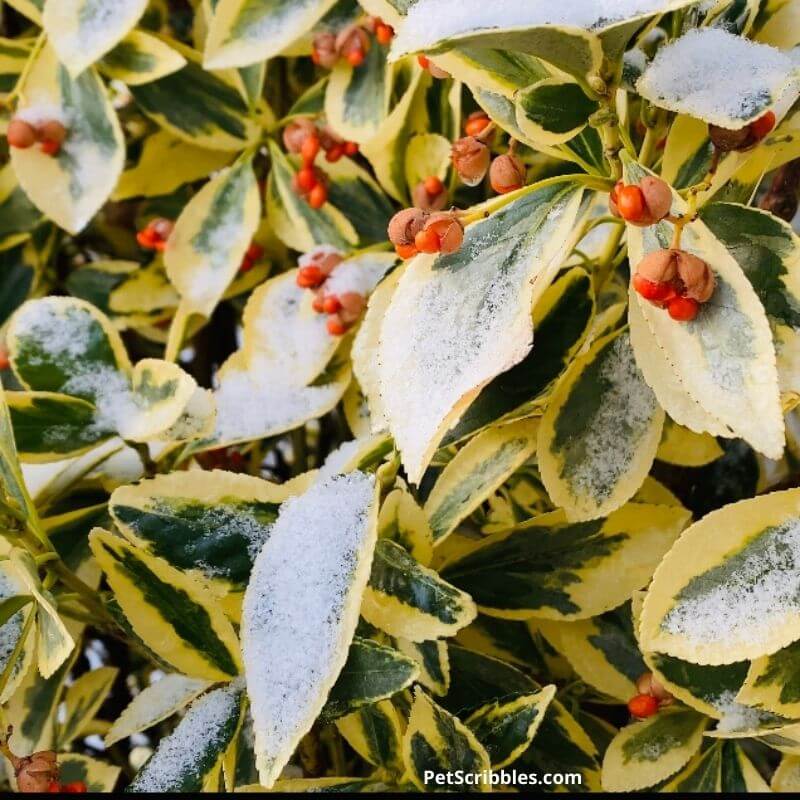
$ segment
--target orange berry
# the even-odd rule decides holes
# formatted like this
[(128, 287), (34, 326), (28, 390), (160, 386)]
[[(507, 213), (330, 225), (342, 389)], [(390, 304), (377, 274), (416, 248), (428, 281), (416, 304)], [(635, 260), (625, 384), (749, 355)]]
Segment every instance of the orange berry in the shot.
[(300, 153), (303, 160), (306, 165), (313, 163), (320, 149), (320, 139), (315, 135), (311, 135), (306, 137), (301, 147)]
[(254, 265), (254, 261), (246, 255), (243, 259), (239, 268), (239, 273), (247, 273), (252, 269)]
[(418, 250), (414, 244), (401, 245), (402, 244), (395, 247), (396, 252), (401, 258), (406, 260), (412, 258), (418, 254)]
[(312, 51), (312, 60), (315, 65), (330, 69), (335, 65), (339, 58), (339, 54), (336, 41), (336, 36), (330, 32), (324, 32), (316, 35), (313, 40)]
[(420, 67), (424, 69), (429, 69), (430, 63), (429, 59), (425, 55), (421, 54), (417, 56), (417, 60)]
[(766, 137), (773, 129), (776, 123), (776, 117), (773, 111), (770, 110), (750, 124), (750, 129), (757, 142)]
[(437, 196), (443, 192), (445, 187), (440, 179), (436, 176), (430, 176), (424, 180), (424, 186), (427, 193), (432, 196)]
[(301, 169), (297, 174), (296, 179), (298, 188), (304, 193), (311, 192), (318, 184), (318, 180), (313, 168), (306, 166)]
[(628, 185), (621, 188), (617, 193), (616, 205), (622, 218), (631, 222), (636, 222), (642, 219), (646, 212), (646, 205), (643, 193), (639, 186), (633, 185)]
[(312, 301), (312, 308), (315, 312), (320, 313), (324, 313), (324, 299), (320, 291), (315, 294), (315, 295)]
[(635, 290), (639, 295), (648, 300), (654, 302), (663, 302), (670, 299), (675, 296), (675, 289), (667, 282), (659, 282), (651, 281), (639, 274), (633, 275), (633, 286)]
[(325, 280), (326, 276), (321, 268), (317, 266), (309, 265), (298, 269), (296, 280), (297, 285), (301, 288), (318, 288)]
[(358, 143), (354, 142), (346, 142), (344, 146), (345, 150), (345, 154), (350, 157), (357, 155), (359, 151), (359, 147)]
[(29, 149), (37, 140), (37, 133), (35, 128), (29, 123), (20, 119), (14, 119), (9, 122), (7, 133), (8, 146), (19, 149)]
[(466, 122), (465, 127), (465, 131), (466, 135), (476, 137), (490, 124), (489, 116), (481, 112), (477, 112), (476, 114), (470, 116)]
[(379, 43), (384, 46), (388, 46), (391, 42), (394, 35), (394, 29), (389, 25), (382, 23), (378, 25), (377, 24), (375, 32), (376, 38)]
[(61, 143), (50, 139), (43, 139), (40, 144), (41, 150), (44, 154), (49, 156), (54, 157), (61, 151)]
[(667, 310), (671, 318), (677, 321), (686, 322), (693, 320), (697, 316), (700, 304), (695, 300), (691, 298), (678, 296), (672, 299), (667, 304)]
[(4, 347), (0, 347), (0, 370), (8, 369), (10, 365), (10, 361), (8, 351)]
[(439, 252), (440, 246), (439, 235), (433, 230), (429, 228), (423, 230), (416, 234), (415, 241), (415, 246), (418, 251), (424, 253), (431, 254)]
[(137, 241), (140, 246), (145, 249), (154, 249), (156, 244), (157, 238), (154, 232), (150, 227), (146, 227), (137, 233), (136, 236)]
[(363, 64), (365, 59), (365, 54), (363, 50), (359, 49), (354, 49), (349, 52), (346, 56), (347, 60), (351, 67), (357, 68)]
[(338, 315), (338, 314), (329, 315), (326, 325), (328, 333), (333, 336), (343, 336), (347, 331), (347, 327)]
[(82, 781), (74, 781), (66, 784), (62, 784), (61, 790), (66, 793), (87, 793), (87, 788), (86, 784)]
[(424, 232), (432, 232), (438, 240), (438, 246), (436, 252), (447, 254), (457, 251), (463, 242), (464, 232), (463, 226), (454, 213), (441, 212), (430, 216), (425, 226)]
[(342, 158), (346, 150), (346, 146), (342, 143), (340, 144), (335, 144), (329, 148), (326, 154), (326, 160), (330, 163), (335, 163)]
[(320, 209), (327, 202), (328, 196), (327, 189), (323, 184), (319, 183), (309, 192), (308, 202), (311, 207), (315, 209)]
[(326, 314), (334, 314), (341, 309), (341, 303), (337, 296), (333, 295), (328, 295), (323, 302), (323, 309)]
[(61, 793), (61, 784), (57, 781), (51, 781), (47, 788), (48, 793)]
[(43, 141), (51, 141), (61, 145), (67, 137), (67, 129), (62, 123), (56, 120), (48, 120), (40, 125), (38, 129), (38, 138)]
[(632, 715), (640, 719), (649, 718), (658, 712), (658, 701), (650, 695), (640, 694), (630, 699), (627, 705), (628, 709)]

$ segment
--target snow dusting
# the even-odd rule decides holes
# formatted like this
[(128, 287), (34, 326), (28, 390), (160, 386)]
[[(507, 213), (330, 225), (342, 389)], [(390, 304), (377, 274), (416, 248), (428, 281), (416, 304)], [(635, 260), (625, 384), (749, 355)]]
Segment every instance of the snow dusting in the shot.
[(161, 740), (156, 750), (135, 778), (128, 790), (143, 793), (154, 793), (184, 791), (187, 782), (201, 782), (203, 775), (198, 773), (200, 758), (216, 749), (220, 751), (227, 745), (231, 731), (229, 729), (231, 718), (238, 710), (240, 691), (232, 685), (208, 693), (192, 704), (186, 715), (171, 734)]
[[(601, 30), (621, 21), (662, 12), (668, 4), (658, 0), (563, 0), (554, 3), (549, 0), (460, 0), (455, 8), (451, 0), (418, 0), (410, 9), (394, 43), (393, 52), (395, 56), (423, 49), (443, 40), (475, 32), (544, 26), (556, 26), (578, 28), (592, 31)], [(670, 6), (688, 5), (688, 2), (672, 2)]]
[[(730, 128), (741, 128), (780, 98), (796, 69), (789, 55), (767, 45), (752, 42), (719, 28), (704, 28), (690, 31), (676, 41), (661, 49), (637, 83), (637, 91), (654, 103), (665, 108), (694, 116), (714, 124)], [(797, 95), (798, 85), (794, 79), (792, 92)]]
[(707, 647), (716, 643), (724, 644), (726, 649), (749, 648), (766, 640), (777, 627), (798, 614), (798, 598), (800, 594), (800, 520), (794, 519), (767, 529), (756, 536), (739, 552), (728, 558), (720, 565), (692, 579), (680, 593), (674, 606), (665, 616), (661, 624), (662, 630), (681, 637), (693, 644)]
[(217, 408), (216, 429), (213, 437), (215, 441), (229, 444), (278, 434), (294, 428), (311, 418), (320, 416), (328, 411), (339, 401), (347, 386), (346, 380), (318, 386), (295, 385), (286, 369), (278, 369), (266, 363), (262, 366), (255, 365), (248, 371), (229, 371), (223, 376), (215, 393)]
[[(657, 405), (655, 395), (645, 382), (636, 364), (628, 335), (624, 334), (613, 341), (601, 358), (594, 391), (601, 393), (603, 399), (591, 419), (581, 421), (581, 436), (568, 435), (564, 441), (556, 441), (556, 448), (563, 448), (564, 458), (561, 476), (567, 479), (573, 492), (601, 501), (607, 499), (630, 469), (643, 444), (643, 437), (648, 433)], [(587, 371), (595, 371), (590, 365)], [(555, 430), (558, 437), (558, 421)]]
[(558, 246), (567, 244), (557, 232), (574, 194), (554, 199), (554, 194), (535, 193), (524, 197), (495, 213), (491, 218), (467, 227), (462, 249), (449, 257), (415, 259), (403, 274), (384, 317), (377, 356), (382, 404), (412, 483), (419, 481), (430, 454), (458, 402), (500, 373), (522, 360), (531, 349), (533, 334), (530, 313), (536, 276), (545, 271), (550, 263), (562, 258)]
[(376, 254), (368, 254), (363, 256), (347, 260), (338, 265), (324, 284), (325, 293), (339, 296), (349, 292), (359, 294), (365, 297), (369, 295), (394, 261), (393, 255), (381, 254), (376, 259)]
[(314, 484), (305, 494), (285, 501), (270, 537), (256, 560), (244, 601), (241, 634), (246, 677), (254, 724), (257, 760), (262, 786), (270, 787), (317, 716), (346, 659), (357, 621), (362, 591), (367, 582), (375, 538), (374, 477), (356, 472)]

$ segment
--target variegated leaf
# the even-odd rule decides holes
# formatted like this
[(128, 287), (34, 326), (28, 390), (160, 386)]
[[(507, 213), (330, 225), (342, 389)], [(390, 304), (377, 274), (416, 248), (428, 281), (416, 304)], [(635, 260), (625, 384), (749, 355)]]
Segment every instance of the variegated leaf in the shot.
[[(568, 522), (562, 510), (544, 514), (511, 530), (486, 537), (443, 568), (441, 573), (444, 578), (470, 594), (483, 612), (506, 619), (542, 618), (571, 620), (591, 617), (616, 607), (630, 597), (633, 591), (645, 585), (686, 524), (689, 512), (679, 508), (629, 503), (605, 519), (574, 523)], [(507, 571), (507, 563), (514, 563), (513, 581)]]
[(258, 557), (245, 596), (242, 626), (243, 648), (247, 686), (254, 722), (256, 761), (262, 785), (271, 788), (300, 740), (315, 720), (346, 661), (358, 619), (361, 595), (369, 577), (369, 568), (376, 539), (377, 513), (374, 479), (360, 472), (314, 484), (306, 493), (284, 504), (270, 536)]
[(57, 155), (51, 157), (37, 147), (25, 149), (12, 148), (11, 163), (22, 187), (32, 202), (48, 217), (70, 233), (75, 234), (83, 229), (110, 195), (123, 169), (125, 153), (122, 130), (105, 88), (93, 69), (86, 70), (74, 78), (70, 76), (50, 45), (45, 45), (39, 52), (25, 76), (22, 88), (22, 98), (16, 116), (31, 123), (54, 119), (61, 122), (67, 129), (66, 139)]
[(42, 20), (45, 31), (59, 58), (73, 76), (77, 75), (113, 48), (134, 26), (145, 11), (147, 0), (46, 0), (43, 11)]
[(661, 437), (664, 415), (636, 363), (628, 332), (620, 330), (596, 341), (586, 354), (574, 360), (554, 391), (539, 430), (538, 461), (543, 481), (554, 504), (565, 509), (568, 519), (584, 520), (605, 516), (628, 501), (641, 485), (650, 469)]
[[(640, 628), (642, 647), (701, 664), (728, 664), (771, 654), (798, 638), (800, 630), (796, 605), (800, 580), (794, 555), (799, 530), (800, 490), (789, 490), (731, 504), (706, 516), (690, 527), (673, 547), (658, 569), (644, 603)], [(729, 535), (719, 538), (719, 530), (727, 530)]]
[(437, 258), (420, 254), (408, 267), (395, 290), (384, 318), (378, 350), (382, 404), (410, 480), (418, 483), (441, 438), (488, 382), (523, 359), (531, 349), (532, 329), (530, 310), (536, 300), (550, 284), (572, 239), (582, 193), (568, 180), (563, 183), (529, 187), (489, 216), (467, 227), (463, 247), (455, 253)]

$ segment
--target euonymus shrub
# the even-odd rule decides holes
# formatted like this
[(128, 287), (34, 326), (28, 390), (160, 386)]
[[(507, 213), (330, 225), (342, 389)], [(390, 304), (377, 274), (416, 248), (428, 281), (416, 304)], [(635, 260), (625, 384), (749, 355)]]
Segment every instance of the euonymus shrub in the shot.
[(552, 2), (463, 0), (7, 0), (0, 23), (0, 99), (5, 136), (0, 173), (0, 367), (0, 721), (5, 787), (21, 791), (433, 790), (445, 772), (475, 771), (486, 789), (497, 771), (572, 773), (583, 790), (748, 791), (800, 789), (800, 488), (800, 240), (792, 228), (800, 182), (800, 20), (794, 0), (620, 0)]

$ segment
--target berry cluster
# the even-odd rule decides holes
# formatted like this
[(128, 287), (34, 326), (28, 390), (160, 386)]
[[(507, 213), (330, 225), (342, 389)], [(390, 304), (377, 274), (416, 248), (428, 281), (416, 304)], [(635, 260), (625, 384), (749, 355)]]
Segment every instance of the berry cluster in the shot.
[(674, 698), (655, 677), (650, 671), (640, 676), (636, 683), (638, 694), (629, 700), (628, 709), (633, 717), (644, 719), (652, 716), (657, 713), (660, 708), (670, 705)]
[(141, 230), (137, 234), (137, 242), (144, 250), (154, 250), (162, 253), (166, 248), (167, 242), (174, 228), (174, 222), (164, 218), (157, 218), (152, 220)]
[[(676, 245), (671, 248), (655, 251), (646, 256), (638, 265), (632, 280), (634, 290), (642, 297), (660, 308), (666, 309), (670, 317), (676, 321), (687, 322), (696, 318), (701, 304), (708, 302), (715, 290), (716, 280), (713, 271), (704, 260), (681, 249)], [(612, 214), (635, 226), (642, 227), (653, 225), (665, 219), (672, 219), (670, 214), (672, 199), (671, 189), (663, 180), (652, 176), (646, 176), (637, 184), (626, 185), (623, 181), (618, 182), (610, 192), (609, 205)], [(685, 223), (681, 220), (675, 220), (680, 227)]]
[(328, 69), (333, 68), (339, 60), (343, 59), (354, 68), (360, 67), (364, 62), (371, 46), (371, 34), (375, 36), (376, 41), (383, 46), (388, 46), (394, 36), (394, 29), (377, 17), (370, 17), (362, 24), (352, 24), (344, 28), (336, 34), (331, 32), (321, 32), (314, 37), (312, 48), (312, 61), (318, 66)]
[(366, 298), (358, 292), (348, 291), (337, 293), (332, 292), (327, 281), (336, 268), (343, 260), (342, 254), (333, 248), (321, 247), (302, 256), (298, 261), (297, 286), (314, 291), (312, 306), (315, 312), (327, 315), (327, 330), (331, 336), (342, 336), (357, 322), (366, 306)]
[(449, 254), (458, 250), (463, 242), (464, 230), (463, 225), (455, 211), (439, 212), (431, 214), (420, 208), (408, 208), (397, 213), (390, 221), (388, 228), (388, 235), (400, 258), (409, 259), (420, 253), (432, 254), (437, 253)]
[(516, 142), (512, 139), (507, 153), (498, 156), (492, 161), (489, 143), (494, 132), (494, 126), (488, 116), (482, 110), (469, 115), (465, 125), (465, 136), (453, 142), (451, 155), (453, 166), (462, 182), (469, 186), (475, 186), (483, 180), (488, 172), (492, 189), (499, 194), (505, 194), (522, 188), (526, 181), (526, 169), (524, 163), (515, 153)]
[(288, 152), (300, 156), (302, 160), (302, 167), (294, 177), (294, 189), (300, 196), (304, 197), (311, 207), (317, 209), (322, 207), (328, 199), (327, 177), (323, 171), (313, 165), (321, 150), (325, 151), (325, 160), (333, 164), (345, 156), (355, 156), (358, 152), (358, 145), (354, 142), (345, 141), (340, 138), (327, 127), (320, 129), (308, 118), (298, 118), (285, 127), (283, 134), (283, 142)]
[(708, 301), (713, 294), (716, 283), (714, 274), (706, 262), (699, 257), (678, 249), (662, 249), (651, 253), (640, 262), (633, 277), (633, 287), (641, 296), (660, 308), (664, 308), (675, 321), (691, 321), (698, 315), (700, 305)]
[(56, 120), (49, 120), (36, 124), (32, 123), (18, 117), (10, 121), (7, 131), (8, 146), (19, 149), (29, 149), (38, 143), (42, 152), (48, 156), (55, 157), (61, 151), (63, 143), (67, 137), (67, 129), (62, 123)]
[(12, 751), (9, 743), (13, 732), (13, 726), (8, 726), (4, 735), (0, 732), (0, 754), (6, 758), (13, 768), (17, 784), (17, 788), (20, 793), (87, 793), (87, 787), (85, 782), (79, 780), (66, 783), (59, 781), (60, 771), (56, 750), (43, 750), (35, 752), (27, 756), (18, 756)]

